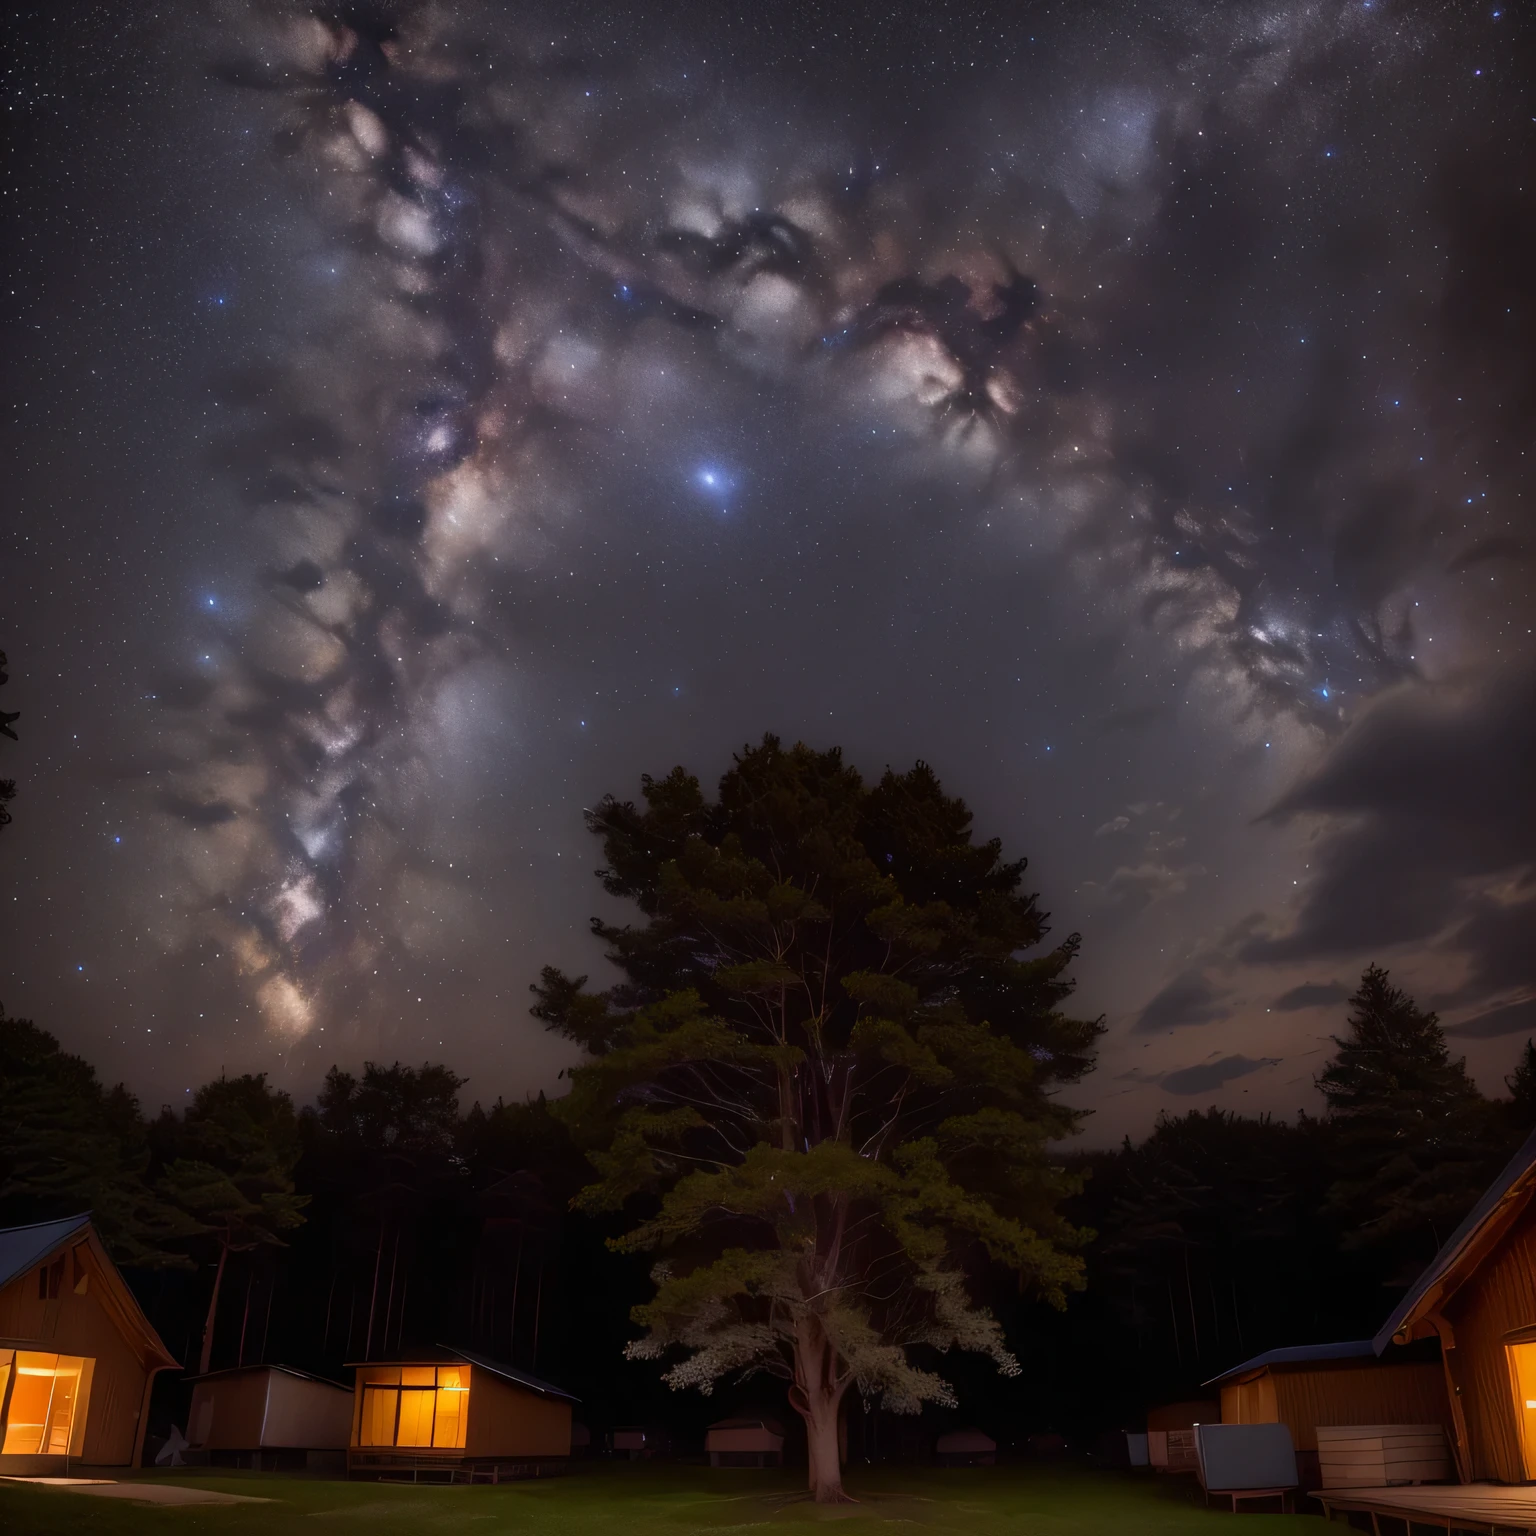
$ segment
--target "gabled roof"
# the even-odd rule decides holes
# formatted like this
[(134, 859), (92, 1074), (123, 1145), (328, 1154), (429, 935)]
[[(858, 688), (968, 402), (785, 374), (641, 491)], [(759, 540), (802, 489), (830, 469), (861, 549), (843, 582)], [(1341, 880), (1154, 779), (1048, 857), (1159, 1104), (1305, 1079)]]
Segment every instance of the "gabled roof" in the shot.
[(505, 1363), (454, 1346), (438, 1345), (434, 1349), (405, 1352), (387, 1359), (347, 1363), (350, 1368), (385, 1365), (439, 1364), (446, 1360), (456, 1360), (496, 1376), (543, 1397), (577, 1404), (580, 1400), (568, 1392)]
[(1414, 1325), (1438, 1309), (1463, 1282), (1481, 1259), (1511, 1225), (1536, 1190), (1536, 1132), (1532, 1133), (1394, 1310), (1372, 1342), (1378, 1355), (1398, 1336), (1410, 1337)]
[(501, 1362), (467, 1351), (444, 1346), (451, 1354), (473, 1367), (481, 1369), (544, 1397), (574, 1403), (581, 1401), (562, 1389)]
[(63, 1219), (0, 1230), (0, 1287), (4, 1287), (23, 1273), (40, 1265), (71, 1239), (90, 1227), (90, 1217), (87, 1213)]
[(1267, 1367), (1305, 1364), (1355, 1358), (1374, 1358), (1377, 1352), (1373, 1340), (1366, 1340), (1278, 1348), (1263, 1353), (1203, 1383), (1207, 1386), (1223, 1384), (1247, 1373)]
[(91, 1265), (102, 1281), (100, 1301), (125, 1338), (135, 1345), (150, 1370), (178, 1368), (180, 1363), (169, 1353), (96, 1233), (88, 1212), (74, 1217), (0, 1230), (0, 1288), (66, 1250), (84, 1246), (90, 1254)]

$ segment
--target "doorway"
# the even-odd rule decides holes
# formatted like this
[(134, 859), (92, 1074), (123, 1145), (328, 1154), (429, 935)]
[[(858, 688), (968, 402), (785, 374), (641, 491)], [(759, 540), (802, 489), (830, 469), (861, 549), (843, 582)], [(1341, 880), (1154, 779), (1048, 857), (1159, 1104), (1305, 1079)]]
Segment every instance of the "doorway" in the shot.
[(1536, 1340), (1505, 1345), (1509, 1362), (1525, 1477), (1536, 1482)]

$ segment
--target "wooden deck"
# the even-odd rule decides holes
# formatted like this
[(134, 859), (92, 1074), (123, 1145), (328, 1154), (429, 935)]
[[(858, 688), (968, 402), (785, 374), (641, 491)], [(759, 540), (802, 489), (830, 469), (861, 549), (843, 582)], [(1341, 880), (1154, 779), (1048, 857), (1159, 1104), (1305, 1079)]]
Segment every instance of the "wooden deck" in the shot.
[(1439, 1530), (1475, 1532), (1483, 1536), (1503, 1536), (1512, 1532), (1536, 1533), (1536, 1487), (1474, 1484), (1456, 1486), (1436, 1485), (1325, 1489), (1310, 1495), (1324, 1506), (1325, 1515), (1331, 1521), (1336, 1513), (1362, 1512), (1370, 1515), (1374, 1536), (1395, 1536), (1406, 1526), (1405, 1536), (1411, 1536), (1412, 1526), (1427, 1526)]

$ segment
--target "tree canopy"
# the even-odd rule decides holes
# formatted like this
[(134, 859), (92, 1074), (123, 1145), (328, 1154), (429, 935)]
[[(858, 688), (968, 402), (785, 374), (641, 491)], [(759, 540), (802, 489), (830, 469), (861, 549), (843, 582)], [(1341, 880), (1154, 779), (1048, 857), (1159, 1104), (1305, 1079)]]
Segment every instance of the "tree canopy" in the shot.
[(592, 923), (623, 980), (601, 993), (551, 967), (536, 986), (535, 1015), (586, 1049), (562, 1108), (599, 1176), (577, 1199), (589, 1212), (633, 1207), (641, 1218), (618, 1246), (659, 1251), (654, 1298), (634, 1312), (647, 1333), (630, 1348), (641, 1357), (679, 1356), (666, 1379), (707, 1391), (723, 1376), (768, 1371), (783, 1377), (806, 1424), (816, 1498), (841, 1498), (836, 1425), (848, 1388), (902, 1412), (954, 1399), (936, 1357), (953, 1347), (988, 1354), (1005, 1373), (1018, 1370), (993, 1316), (973, 1303), (967, 1277), (983, 1264), (1001, 1266), (1058, 1307), (1081, 1282), (1083, 1237), (1058, 1211), (1074, 1182), (1049, 1151), (1080, 1119), (1054, 1093), (1089, 1070), (1101, 1024), (1063, 1014), (1077, 936), (1046, 949), (1047, 917), (997, 840), (973, 841), (970, 812), (923, 763), (868, 785), (839, 753), (765, 739), (736, 758), (712, 802), (683, 768), (643, 783), (644, 808), (609, 796), (588, 815), (605, 853), (604, 888), (639, 908), (639, 924)]
[(1452, 1231), (1507, 1156), (1508, 1129), (1502, 1116), (1492, 1114), (1461, 1059), (1452, 1059), (1436, 1014), (1422, 1010), (1405, 991), (1392, 985), (1387, 970), (1370, 964), (1350, 1000), (1346, 1034), (1334, 1038), (1337, 1052), (1316, 1081), (1327, 1102), (1339, 1174), (1328, 1194), (1328, 1214), (1345, 1230), (1345, 1247), (1377, 1247), (1400, 1255), (1404, 1283)]
[(185, 1267), (189, 1262), (179, 1246), (193, 1228), (184, 1212), (151, 1185), (150, 1151), (138, 1103), (121, 1084), (105, 1090), (92, 1067), (80, 1057), (60, 1049), (57, 1039), (28, 1020), (5, 1017), (0, 1009), (0, 1202), (17, 1219), (47, 1219), (91, 1211), (104, 1242), (120, 1265), (150, 1268)]
[(218, 1267), (205, 1323), (199, 1373), (209, 1370), (222, 1279), (230, 1253), (285, 1244), (285, 1234), (302, 1225), (309, 1196), (296, 1194), (292, 1175), (301, 1151), (297, 1119), (289, 1094), (269, 1088), (264, 1074), (248, 1074), (221, 1078), (202, 1086), (180, 1120), (165, 1111), (155, 1129), (176, 1155), (168, 1160), (159, 1183), (162, 1194), (196, 1223), (195, 1234), (216, 1248)]

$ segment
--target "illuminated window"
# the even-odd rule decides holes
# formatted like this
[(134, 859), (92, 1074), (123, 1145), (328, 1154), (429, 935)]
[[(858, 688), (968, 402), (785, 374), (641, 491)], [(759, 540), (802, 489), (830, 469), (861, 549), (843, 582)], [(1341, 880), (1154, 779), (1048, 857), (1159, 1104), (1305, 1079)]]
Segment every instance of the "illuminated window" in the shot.
[(363, 1401), (358, 1443), (363, 1446), (389, 1446), (455, 1449), (464, 1448), (469, 1388), (462, 1367), (405, 1366), (370, 1370), (362, 1385)]
[(86, 1362), (80, 1357), (17, 1351), (9, 1368), (15, 1371), (0, 1453), (67, 1455), (80, 1392), (82, 1372)]
[(1516, 1406), (1516, 1419), (1527, 1478), (1536, 1477), (1536, 1342), (1521, 1342), (1506, 1345)]

